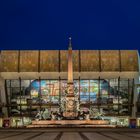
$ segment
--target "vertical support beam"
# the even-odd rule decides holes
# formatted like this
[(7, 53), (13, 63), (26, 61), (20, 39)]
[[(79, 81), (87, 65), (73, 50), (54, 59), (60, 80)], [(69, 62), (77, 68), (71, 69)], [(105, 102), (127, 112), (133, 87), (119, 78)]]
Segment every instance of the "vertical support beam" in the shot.
[(121, 58), (121, 50), (119, 50), (119, 71), (121, 72), (122, 71), (122, 67)]
[(18, 67), (17, 70), (19, 74), (20, 71), (20, 49), (18, 52)]
[(40, 72), (41, 71), (40, 66), (40, 49), (38, 52), (38, 72)]
[(0, 79), (0, 90), (1, 92), (0, 91), (1, 95), (2, 104), (3, 102), (5, 106), (2, 108), (3, 114), (4, 112), (4, 117), (9, 117), (10, 114), (9, 107), (8, 95), (7, 90), (6, 80), (2, 79)]
[[(30, 107), (29, 114), (30, 118), (32, 118), (32, 103), (31, 94), (31, 90), (30, 91), (29, 95), (30, 93), (30, 100), (29, 109)], [(31, 84), (31, 80), (30, 79), (30, 84), (29, 89), (31, 89)]]
[[(8, 108), (9, 116), (11, 115), (11, 98), (12, 98), (12, 86), (11, 86), (11, 80), (10, 80), (10, 95), (8, 95), (8, 92), (6, 92), (7, 93), (7, 98), (10, 98), (10, 101), (8, 100), (7, 104), (8, 104), (8, 107), (10, 106), (10, 108)], [(6, 89), (8, 88), (6, 87)], [(10, 97), (8, 97), (8, 96), (10, 96)], [(7, 85), (4, 85), (7, 86)], [(5, 83), (5, 84), (7, 84)]]
[(78, 80), (79, 82), (79, 105), (80, 103), (80, 88), (81, 90), (80, 85), (80, 75)]
[(120, 102), (119, 98), (120, 96), (120, 76), (118, 79), (118, 114), (119, 116), (120, 106)]
[(21, 98), (22, 94), (21, 81), (21, 77), (19, 77), (19, 84), (20, 88), (19, 86), (20, 90), (20, 115), (22, 122), (23, 127), (24, 125), (24, 123), (22, 111), (22, 105)]
[(99, 90), (97, 103), (98, 109), (100, 111), (101, 97), (100, 99), (100, 76), (98, 79), (98, 88)]
[(137, 109), (137, 104), (136, 104), (138, 97), (137, 88), (136, 84), (138, 83), (138, 78), (134, 78), (136, 79), (133, 79), (133, 90), (132, 95), (133, 93), (132, 99), (133, 103), (132, 112), (132, 117), (135, 118), (136, 117)]
[[(10, 115), (10, 111), (9, 106), (12, 104), (9, 103), (8, 96), (9, 96), (8, 93), (7, 88), (6, 79), (4, 85), (5, 90), (6, 102), (7, 112), (8, 110), (7, 114), (8, 113), (6, 116), (8, 115), (9, 118)], [(11, 95), (11, 80), (10, 82), (10, 97)]]
[(99, 53), (99, 72), (103, 71), (102, 70), (101, 63), (101, 51), (99, 50), (98, 49)]
[(21, 77), (19, 77), (19, 83), (20, 95), (20, 117), (22, 117), (22, 115), (21, 110), (22, 112), (21, 108), (22, 104), (21, 106)]
[(61, 96), (62, 98), (61, 93), (61, 79), (59, 75), (59, 112), (63, 111), (61, 109)]
[(41, 78), (39, 76), (39, 105), (40, 111), (42, 106), (41, 99)]
[(79, 49), (79, 72), (81, 72), (81, 51)]
[(58, 58), (59, 56), (58, 60), (59, 58), (59, 63), (58, 68), (59, 74), (61, 71), (61, 58), (60, 54), (61, 56), (60, 51), (59, 49), (59, 53)]
[(130, 80), (128, 78), (128, 115), (131, 115), (131, 100), (130, 100), (132, 92), (131, 94), (130, 91)]
[[(49, 90), (50, 90), (51, 86), (50, 85), (50, 79), (48, 80), (47, 78), (47, 81), (49, 81)], [(52, 104), (49, 104), (50, 111), (52, 108)], [(52, 102), (52, 94), (51, 97), (49, 101), (50, 102)], [(49, 95), (50, 95), (50, 91), (49, 91)]]
[[(108, 112), (110, 114), (110, 101), (109, 101), (110, 100), (110, 79), (108, 80), (108, 100), (107, 100), (107, 104), (109, 109), (109, 112)], [(109, 101), (109, 102), (108, 101)]]
[(108, 100), (110, 97), (110, 79), (108, 79)]
[(88, 80), (89, 86), (88, 86), (89, 98), (89, 105), (90, 103), (90, 80)]

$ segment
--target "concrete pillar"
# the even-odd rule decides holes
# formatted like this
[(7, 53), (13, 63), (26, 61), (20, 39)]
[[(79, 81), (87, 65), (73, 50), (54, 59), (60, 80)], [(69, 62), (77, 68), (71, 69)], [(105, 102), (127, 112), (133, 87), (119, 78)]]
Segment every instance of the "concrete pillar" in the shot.
[(132, 117), (135, 118), (136, 118), (137, 106), (137, 104), (136, 104), (138, 100), (138, 94), (137, 89), (137, 85), (139, 82), (139, 78), (138, 77), (134, 79), (134, 92), (133, 103), (134, 105), (132, 109)]
[[(2, 104), (6, 104), (7, 103), (6, 100), (5, 87), (5, 80), (4, 79), (0, 77), (0, 96), (1, 102)], [(3, 112), (5, 117), (9, 116), (8, 115), (8, 111), (6, 107), (4, 107), (2, 108), (2, 112)]]

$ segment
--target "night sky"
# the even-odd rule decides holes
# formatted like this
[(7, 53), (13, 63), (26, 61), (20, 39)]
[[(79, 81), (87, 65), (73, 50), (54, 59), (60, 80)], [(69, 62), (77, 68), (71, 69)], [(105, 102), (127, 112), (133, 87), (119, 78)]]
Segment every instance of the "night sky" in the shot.
[(68, 37), (71, 36), (72, 38), (73, 49), (140, 49), (140, 0), (0, 0), (0, 49), (63, 49), (67, 49), (68, 45)]

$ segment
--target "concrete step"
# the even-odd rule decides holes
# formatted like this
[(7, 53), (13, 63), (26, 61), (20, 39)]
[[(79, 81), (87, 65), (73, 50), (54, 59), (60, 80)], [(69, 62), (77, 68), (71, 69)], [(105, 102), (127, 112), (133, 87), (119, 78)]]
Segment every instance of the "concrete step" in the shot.
[(31, 124), (36, 125), (68, 125), (66, 124), (73, 125), (108, 125), (109, 123), (109, 121), (105, 120), (43, 120), (35, 121), (37, 120), (31, 122), (33, 123)]
[(63, 125), (49, 125), (43, 124), (45, 125), (42, 124), (38, 125), (32, 124), (25, 127), (30, 128), (61, 128), (59, 127), (64, 128), (114, 128), (117, 126), (115, 125), (67, 125), (69, 124)]

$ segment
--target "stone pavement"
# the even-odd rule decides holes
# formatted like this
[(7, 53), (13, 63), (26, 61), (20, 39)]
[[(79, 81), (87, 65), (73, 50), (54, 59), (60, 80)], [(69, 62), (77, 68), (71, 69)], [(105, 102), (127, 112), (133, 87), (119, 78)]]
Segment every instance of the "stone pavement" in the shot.
[(68, 129), (64, 128), (60, 129), (60, 128), (58, 129), (0, 129), (0, 140), (140, 140), (140, 129), (101, 129), (90, 129), (86, 128), (82, 129), (80, 128), (74, 129), (75, 128)]

